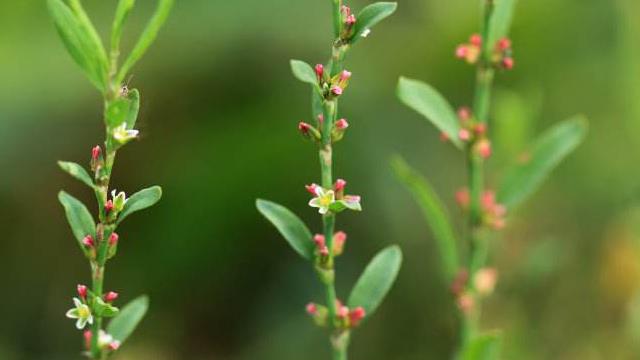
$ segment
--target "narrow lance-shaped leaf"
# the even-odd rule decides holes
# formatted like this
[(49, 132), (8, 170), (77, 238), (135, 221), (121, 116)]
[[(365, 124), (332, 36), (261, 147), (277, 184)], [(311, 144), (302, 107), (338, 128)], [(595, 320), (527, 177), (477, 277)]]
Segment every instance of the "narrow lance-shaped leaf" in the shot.
[(135, 0), (120, 0), (116, 9), (115, 15), (112, 27), (111, 38), (111, 45), (112, 51), (119, 51), (120, 42), (124, 25), (131, 11), (135, 4)]
[(121, 83), (131, 69), (144, 54), (156, 38), (160, 29), (166, 20), (174, 3), (174, 0), (160, 0), (157, 9), (131, 52), (123, 64), (116, 79), (117, 83)]
[(581, 143), (587, 132), (588, 125), (586, 119), (580, 115), (560, 123), (548, 130), (533, 144), (531, 150), (522, 155), (520, 162), (507, 171), (497, 196), (499, 202), (506, 205), (508, 209), (512, 210), (520, 204), (529, 196), (539, 188), (543, 181), (558, 164)]
[(149, 303), (148, 296), (142, 295), (130, 302), (121, 309), (116, 317), (113, 318), (107, 327), (107, 332), (123, 344), (133, 332), (145, 315), (148, 309)]
[(124, 206), (122, 211), (118, 217), (117, 224), (121, 223), (125, 218), (134, 213), (138, 211), (143, 210), (154, 205), (161, 199), (162, 193), (162, 189), (158, 186), (154, 186), (149, 188), (144, 189), (136, 193), (129, 197)]
[(441, 261), (442, 273), (445, 277), (447, 282), (451, 281), (455, 276), (458, 270), (459, 260), (456, 237), (447, 212), (445, 207), (437, 194), (433, 189), (430, 183), (415, 171), (401, 158), (398, 156), (392, 159), (391, 164), (396, 176), (407, 187), (422, 210), (424, 217), (428, 224), (435, 238), (438, 251), (438, 257)]
[(489, 28), (488, 42), (489, 46), (494, 46), (497, 41), (508, 34), (517, 2), (517, 0), (495, 0), (495, 7), (490, 21)]
[(420, 81), (401, 77), (398, 84), (397, 91), (397, 96), (403, 103), (419, 113), (436, 126), (441, 131), (445, 133), (453, 144), (460, 149), (462, 149), (462, 143), (458, 137), (458, 133), (460, 129), (459, 119), (455, 111), (443, 96), (432, 87), (427, 84)]
[(402, 253), (400, 249), (397, 245), (392, 245), (382, 250), (371, 260), (353, 288), (348, 300), (348, 306), (352, 308), (354, 307), (361, 306), (365, 309), (366, 316), (368, 317), (372, 315), (381, 303), (391, 288), (399, 272), (402, 261)]
[(84, 247), (82, 243), (82, 239), (89, 235), (95, 238), (96, 235), (95, 224), (94, 220), (90, 213), (84, 204), (72, 196), (61, 190), (58, 195), (59, 202), (63, 205), (68, 222), (75, 237), (80, 247), (84, 251)]
[(354, 34), (351, 39), (351, 43), (355, 43), (362, 38), (366, 31), (370, 31), (372, 27), (387, 17), (394, 13), (397, 8), (397, 3), (393, 2), (379, 2), (367, 6), (357, 15), (354, 27)]
[(482, 334), (476, 337), (469, 342), (460, 357), (460, 360), (498, 360), (500, 355), (501, 339), (501, 334), (497, 332)]
[(106, 71), (102, 62), (99, 58), (98, 52), (94, 50), (96, 46), (92, 41), (88, 33), (84, 31), (80, 23), (71, 10), (60, 0), (48, 0), (48, 5), (50, 13), (53, 18), (56, 28), (67, 50), (73, 59), (82, 69), (93, 85), (101, 91), (105, 91), (106, 77)]
[(73, 177), (82, 182), (93, 189), (94, 185), (92, 178), (82, 166), (76, 163), (70, 162), (59, 161), (58, 164), (61, 169), (69, 174)]
[(297, 60), (291, 60), (290, 62), (291, 70), (294, 76), (299, 80), (303, 82), (308, 83), (312, 85), (317, 86), (318, 83), (317, 76), (314, 70), (310, 65), (303, 61)]
[(311, 238), (312, 234), (305, 224), (293, 213), (281, 205), (266, 200), (258, 199), (256, 202), (256, 206), (259, 212), (274, 225), (294, 250), (304, 258), (309, 260), (313, 259), (314, 253), (314, 245)]

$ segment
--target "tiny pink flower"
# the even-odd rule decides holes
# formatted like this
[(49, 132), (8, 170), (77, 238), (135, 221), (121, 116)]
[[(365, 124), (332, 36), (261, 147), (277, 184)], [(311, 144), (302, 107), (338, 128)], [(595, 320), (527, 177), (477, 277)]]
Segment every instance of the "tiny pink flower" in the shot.
[(313, 239), (314, 242), (317, 248), (320, 250), (324, 247), (325, 247), (325, 239), (324, 235), (320, 234), (316, 234)]
[(356, 308), (352, 310), (349, 314), (350, 321), (352, 326), (357, 326), (361, 320), (365, 317), (366, 313), (365, 309), (362, 307), (356, 307)]
[(324, 246), (320, 249), (319, 254), (323, 257), (325, 257), (329, 255), (329, 251), (327, 246)]
[(315, 315), (317, 312), (317, 307), (315, 303), (308, 303), (306, 306), (306, 312), (310, 315)]
[(458, 117), (463, 123), (471, 118), (471, 111), (468, 107), (464, 106), (462, 107), (460, 107), (457, 112)]
[(348, 15), (345, 21), (346, 25), (351, 26), (355, 24), (356, 22), (356, 18), (354, 14), (349, 14), (351, 15)]
[(513, 58), (509, 57), (505, 57), (502, 61), (502, 67), (507, 70), (512, 70), (515, 64)]
[(349, 125), (346, 119), (342, 118), (342, 119), (337, 120), (335, 124), (336, 128), (340, 130), (344, 130), (344, 129), (348, 128)]
[(346, 318), (349, 314), (349, 308), (346, 306), (345, 306), (342, 305), (337, 308), (337, 313), (336, 315), (341, 318)]
[(350, 7), (346, 6), (347, 5), (342, 5), (341, 8), (341, 12), (346, 16), (347, 16), (351, 15), (351, 11)]
[(344, 250), (344, 247), (347, 239), (347, 235), (344, 231), (339, 231), (334, 234), (333, 243), (333, 252), (334, 256), (338, 256), (342, 254)]
[(111, 291), (104, 295), (104, 300), (109, 303), (114, 301), (118, 298), (119, 294), (116, 292)]
[(460, 129), (458, 135), (459, 139), (465, 141), (469, 141), (471, 137), (471, 133), (466, 129)]
[(511, 48), (512, 44), (510, 39), (506, 37), (502, 38), (498, 41), (498, 49), (502, 51), (505, 51)]
[(308, 123), (302, 122), (301, 121), (298, 125), (298, 130), (304, 135), (308, 135), (309, 132), (311, 127)]
[(487, 139), (483, 139), (478, 142), (477, 147), (478, 154), (483, 158), (486, 159), (490, 157), (492, 153), (492, 149), (490, 141)]
[(331, 91), (334, 95), (338, 96), (342, 94), (343, 93), (343, 89), (339, 86), (335, 85), (331, 87)]
[(340, 75), (340, 82), (344, 82), (351, 78), (352, 74), (352, 73), (346, 70), (343, 70)]
[(101, 153), (101, 149), (99, 145), (98, 145), (93, 148), (92, 149), (92, 159), (93, 161), (97, 161), (98, 160)]
[(469, 41), (471, 44), (477, 47), (480, 47), (482, 44), (482, 36), (479, 34), (474, 34), (470, 37)]
[(112, 200), (108, 200), (105, 205), (105, 212), (109, 213), (114, 207), (113, 201)]
[(120, 341), (116, 340), (115, 340), (110, 343), (109, 342), (108, 348), (109, 350), (114, 351), (118, 350), (121, 344)]
[(485, 134), (487, 129), (487, 128), (486, 124), (482, 123), (481, 123), (474, 125), (474, 130), (476, 134), (481, 135)]
[(464, 59), (466, 58), (468, 53), (468, 49), (467, 45), (466, 45), (462, 44), (464, 45), (460, 45), (456, 48), (455, 55), (456, 57), (460, 59)]
[(85, 332), (84, 330), (83, 336), (85, 344), (85, 347), (90, 350), (92, 337), (92, 333), (90, 330), (86, 330)]
[(119, 235), (116, 233), (114, 232), (110, 235), (109, 240), (109, 244), (110, 246), (114, 246), (117, 245), (119, 239)]
[(468, 189), (467, 188), (463, 188), (458, 190), (455, 195), (456, 202), (461, 208), (465, 209), (469, 206), (470, 202), (470, 194)]
[(83, 246), (84, 245), (88, 247), (93, 247), (95, 244), (93, 237), (94, 236), (88, 235), (82, 239)]
[(317, 196), (318, 189), (320, 188), (318, 184), (313, 183), (309, 185), (305, 185), (306, 190), (312, 195), (315, 196)]
[(315, 67), (315, 72), (317, 76), (319, 81), (322, 79), (324, 72), (324, 66), (321, 64), (317, 64)]
[(347, 183), (345, 180), (341, 179), (337, 179), (334, 185), (334, 190), (337, 192), (344, 190), (344, 187), (345, 189)]

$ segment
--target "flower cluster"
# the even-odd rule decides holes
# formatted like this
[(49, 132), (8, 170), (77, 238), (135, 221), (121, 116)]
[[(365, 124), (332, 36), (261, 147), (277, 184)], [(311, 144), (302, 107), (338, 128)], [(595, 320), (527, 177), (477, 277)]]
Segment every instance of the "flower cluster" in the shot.
[[(512, 55), (511, 39), (504, 37), (497, 41), (492, 52), (488, 55), (491, 57), (487, 60), (494, 66), (507, 70), (511, 70), (515, 64)], [(483, 39), (481, 35), (477, 34), (474, 34), (470, 36), (468, 43), (458, 45), (455, 52), (456, 57), (470, 64), (475, 64), (482, 59), (480, 59), (482, 53)]]
[(498, 271), (494, 268), (481, 268), (476, 273), (473, 279), (473, 283), (469, 284), (469, 273), (467, 269), (461, 269), (454, 279), (450, 287), (451, 292), (456, 299), (456, 303), (458, 307), (463, 313), (468, 314), (473, 311), (476, 303), (475, 297), (478, 296), (482, 298), (487, 297), (493, 293), (498, 279)]
[[(111, 335), (107, 333), (103, 330), (99, 330), (98, 335), (97, 343), (97, 347), (103, 351), (110, 351), (112, 352), (117, 350), (120, 348), (121, 342), (117, 340)], [(83, 335), (86, 349), (90, 351), (93, 337), (92, 331), (88, 330), (83, 333)]]
[(80, 330), (84, 329), (87, 324), (93, 325), (95, 316), (108, 317), (114, 317), (119, 311), (119, 309), (113, 306), (112, 302), (118, 298), (118, 293), (112, 291), (105, 294), (103, 297), (97, 296), (84, 285), (77, 285), (77, 291), (78, 297), (73, 298), (74, 307), (67, 311), (66, 317), (76, 320), (76, 328)]
[[(335, 327), (338, 329), (346, 330), (354, 328), (358, 326), (363, 318), (366, 316), (366, 312), (364, 308), (360, 306), (351, 309), (343, 304), (340, 300), (336, 300), (336, 313), (334, 321)], [(326, 326), (329, 314), (328, 309), (322, 305), (314, 303), (309, 303), (306, 307), (307, 312), (318, 326)]]
[[(499, 230), (504, 228), (507, 211), (505, 206), (496, 202), (494, 190), (485, 190), (482, 195), (481, 202), (483, 214), (483, 222), (495, 230)], [(470, 203), (470, 194), (468, 188), (464, 188), (457, 191), (455, 196), (457, 204), (464, 210), (468, 210)]]
[(473, 115), (471, 111), (468, 107), (463, 107), (458, 110), (458, 119), (459, 117), (461, 127), (458, 133), (459, 139), (470, 145), (474, 153), (485, 159), (489, 158), (492, 153), (491, 143), (487, 135), (487, 124), (478, 121)]
[(318, 208), (318, 212), (323, 215), (330, 212), (334, 213), (338, 213), (348, 209), (356, 211), (361, 211), (360, 196), (356, 195), (344, 195), (344, 189), (346, 186), (346, 180), (338, 179), (335, 183), (332, 189), (325, 189), (315, 183), (305, 186), (308, 192), (314, 196), (309, 202), (309, 206), (316, 208)]
[[(317, 127), (309, 124), (305, 122), (299, 122), (298, 129), (303, 136), (308, 139), (312, 140), (317, 143), (320, 143), (322, 140), (322, 127), (324, 120), (324, 116), (321, 114), (317, 116)], [(335, 121), (333, 128), (331, 130), (331, 142), (334, 143), (340, 141), (344, 136), (346, 130), (349, 126), (347, 119), (342, 118)]]

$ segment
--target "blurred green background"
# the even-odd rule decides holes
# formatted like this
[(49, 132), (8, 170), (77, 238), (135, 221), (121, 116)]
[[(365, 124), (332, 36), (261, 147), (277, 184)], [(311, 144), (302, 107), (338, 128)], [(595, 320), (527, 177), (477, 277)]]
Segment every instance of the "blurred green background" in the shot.
[[(310, 119), (308, 89), (289, 74), (288, 59), (299, 58), (315, 64), (328, 58), (331, 28), (328, 0), (181, 0), (148, 55), (136, 68), (132, 86), (141, 89), (143, 102), (140, 124), (144, 139), (120, 152), (114, 175), (114, 187), (131, 192), (148, 185), (162, 184), (165, 195), (160, 204), (122, 226), (120, 254), (108, 266), (106, 287), (120, 292), (122, 303), (146, 291), (152, 298), (150, 314), (115, 359), (328, 359), (325, 333), (313, 326), (303, 311), (307, 301), (323, 299), (313, 273), (255, 210), (254, 199), (261, 196), (285, 204), (318, 229), (319, 219), (307, 205), (308, 197), (302, 185), (319, 179), (315, 149), (297, 135), (296, 122)], [(575, 113), (585, 113), (591, 121), (589, 138), (517, 214), (493, 247), (492, 259), (501, 273), (496, 294), (486, 304), (483, 327), (505, 329), (504, 359), (637, 359), (640, 355), (640, 159), (640, 5), (637, 1), (521, 0), (517, 9), (513, 29), (516, 70), (499, 76), (493, 121), (499, 155), (490, 161), (496, 175), (537, 132)], [(352, 191), (363, 196), (364, 213), (340, 216), (339, 227), (349, 233), (347, 252), (338, 262), (338, 292), (345, 296), (370, 257), (389, 242), (401, 244), (406, 258), (397, 283), (378, 313), (353, 335), (352, 359), (447, 359), (455, 343), (455, 319), (447, 287), (437, 276), (438, 261), (432, 238), (411, 196), (394, 180), (386, 161), (398, 152), (430, 178), (453, 211), (453, 192), (466, 182), (462, 157), (453, 147), (441, 143), (434, 128), (395, 99), (394, 88), (400, 74), (434, 83), (457, 107), (471, 99), (473, 70), (453, 58), (454, 47), (478, 27), (477, 0), (399, 0), (398, 12), (353, 49), (347, 62), (355, 77), (340, 105), (351, 126), (345, 140), (336, 146), (335, 174), (348, 180)], [(88, 163), (90, 148), (102, 140), (101, 99), (63, 49), (42, 0), (4, 1), (0, 1), (0, 194), (0, 359), (80, 359), (81, 335), (65, 316), (77, 283), (88, 282), (89, 269), (74, 243), (55, 193), (62, 188), (88, 202), (93, 200), (86, 188), (57, 169), (56, 159)], [(85, 0), (86, 7), (103, 33), (110, 23), (116, 1)], [(130, 45), (156, 4), (139, 0), (126, 35)], [(370, 1), (352, 0), (351, 5), (359, 9)]]

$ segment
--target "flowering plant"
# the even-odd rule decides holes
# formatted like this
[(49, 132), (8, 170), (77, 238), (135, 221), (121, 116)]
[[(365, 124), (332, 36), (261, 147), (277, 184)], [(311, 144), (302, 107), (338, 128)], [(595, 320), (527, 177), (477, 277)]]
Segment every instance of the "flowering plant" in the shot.
[[(94, 192), (98, 207), (98, 220), (97, 224), (86, 206), (76, 198), (63, 191), (59, 193), (59, 200), (64, 208), (68, 222), (82, 252), (89, 262), (92, 276), (92, 286), (77, 285), (77, 297), (73, 298), (74, 307), (66, 313), (67, 317), (75, 319), (78, 330), (86, 329), (84, 333), (86, 355), (92, 359), (104, 359), (117, 350), (132, 332), (145, 314), (148, 306), (147, 296), (139, 297), (120, 309), (113, 304), (120, 295), (112, 291), (104, 292), (104, 278), (107, 261), (116, 255), (120, 238), (116, 231), (121, 222), (130, 215), (153, 205), (161, 199), (161, 188), (156, 186), (142, 190), (129, 197), (124, 192), (113, 189), (109, 198), (111, 176), (117, 152), (131, 141), (138, 138), (139, 131), (134, 129), (140, 105), (140, 93), (135, 89), (129, 89), (124, 82), (131, 69), (143, 55), (154, 40), (160, 28), (165, 21), (173, 4), (173, 0), (160, 0), (156, 11), (137, 42), (121, 66), (119, 66), (120, 42), (124, 26), (136, 0), (120, 0), (116, 10), (111, 33), (111, 47), (108, 55), (97, 32), (79, 0), (48, 0), (49, 9), (57, 30), (73, 60), (79, 65), (91, 82), (102, 94), (104, 102), (104, 119), (106, 138), (103, 146), (97, 145), (92, 149), (90, 165), (91, 175), (81, 165), (70, 162), (59, 162), (61, 169), (86, 185)], [(113, 318), (104, 329), (104, 318)]]
[(307, 191), (313, 196), (308, 205), (317, 209), (322, 216), (323, 232), (314, 235), (299, 218), (283, 206), (264, 200), (257, 200), (257, 208), (276, 227), (297, 253), (312, 263), (321, 282), (325, 288), (326, 304), (308, 303), (306, 310), (318, 326), (329, 328), (334, 360), (346, 360), (351, 331), (372, 315), (390, 289), (398, 273), (402, 258), (400, 249), (396, 246), (391, 246), (379, 252), (371, 261), (357, 282), (346, 303), (338, 299), (335, 287), (335, 259), (343, 253), (347, 235), (341, 231), (335, 231), (336, 216), (346, 210), (361, 211), (360, 196), (344, 194), (347, 182), (341, 179), (333, 180), (333, 145), (344, 137), (349, 124), (346, 119), (338, 118), (338, 101), (348, 87), (352, 74), (344, 68), (344, 59), (350, 47), (370, 34), (372, 27), (395, 11), (397, 4), (383, 2), (369, 5), (356, 15), (340, 0), (333, 0), (334, 40), (331, 59), (327, 64), (319, 64), (313, 67), (302, 61), (291, 60), (291, 68), (295, 77), (312, 87), (312, 109), (316, 122), (315, 126), (305, 122), (297, 124), (301, 134), (318, 147), (321, 167), (321, 184), (306, 185)]
[(515, 67), (511, 40), (506, 37), (517, 0), (483, 0), (483, 20), (481, 34), (473, 34), (467, 43), (458, 46), (455, 52), (456, 57), (477, 68), (474, 100), (472, 108), (462, 107), (456, 112), (439, 92), (425, 83), (403, 77), (399, 80), (397, 94), (401, 101), (422, 115), (440, 130), (442, 139), (452, 144), (464, 153), (468, 172), (468, 186), (457, 192), (456, 200), (464, 214), (467, 227), (464, 241), (459, 241), (442, 201), (429, 183), (398, 156), (392, 163), (395, 173), (414, 195), (432, 231), (441, 262), (441, 273), (450, 290), (457, 305), (461, 325), (459, 345), (455, 355), (459, 359), (497, 359), (500, 340), (499, 332), (480, 332), (481, 301), (492, 292), (497, 280), (497, 270), (487, 266), (490, 239), (495, 237), (495, 231), (504, 228), (508, 215), (540, 186), (545, 177), (584, 139), (587, 127), (586, 120), (578, 115), (549, 129), (509, 168), (505, 170), (503, 181), (496, 192), (485, 187), (485, 165), (492, 153), (490, 118), (491, 92), (495, 73), (511, 70)]

